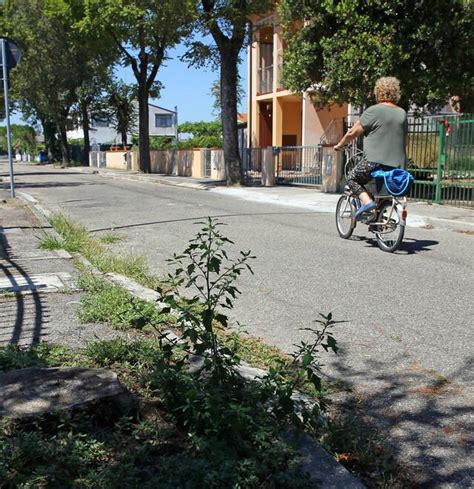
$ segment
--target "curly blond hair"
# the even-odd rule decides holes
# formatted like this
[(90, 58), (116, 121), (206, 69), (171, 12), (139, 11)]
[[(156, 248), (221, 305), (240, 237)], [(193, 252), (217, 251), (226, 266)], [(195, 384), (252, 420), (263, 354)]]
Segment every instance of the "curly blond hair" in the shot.
[(393, 77), (382, 77), (377, 80), (375, 84), (374, 93), (377, 103), (384, 102), (389, 102), (396, 103), (400, 98), (400, 82), (397, 78)]

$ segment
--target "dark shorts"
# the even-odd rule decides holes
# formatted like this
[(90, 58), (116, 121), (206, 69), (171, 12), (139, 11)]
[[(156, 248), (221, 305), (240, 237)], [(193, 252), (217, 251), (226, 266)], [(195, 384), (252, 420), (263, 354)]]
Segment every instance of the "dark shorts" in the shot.
[(363, 159), (352, 169), (348, 176), (347, 185), (355, 195), (359, 196), (363, 192), (367, 192), (364, 186), (372, 179), (372, 172), (380, 169), (384, 170), (389, 168), (384, 165), (378, 163), (370, 162), (364, 159)]

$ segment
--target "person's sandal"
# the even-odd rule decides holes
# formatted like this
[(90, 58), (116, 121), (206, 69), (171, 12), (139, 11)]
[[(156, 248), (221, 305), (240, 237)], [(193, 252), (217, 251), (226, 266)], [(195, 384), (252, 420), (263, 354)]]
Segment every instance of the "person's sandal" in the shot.
[(367, 212), (373, 210), (376, 206), (375, 200), (370, 202), (361, 206), (357, 211), (355, 215), (356, 219), (356, 220), (360, 220), (361, 216)]

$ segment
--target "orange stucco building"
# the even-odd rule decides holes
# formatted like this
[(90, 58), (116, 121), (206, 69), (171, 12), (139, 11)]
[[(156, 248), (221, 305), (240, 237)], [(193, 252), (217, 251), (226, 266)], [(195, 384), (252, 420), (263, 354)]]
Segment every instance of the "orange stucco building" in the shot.
[(248, 48), (248, 130), (249, 138), (248, 143), (250, 147), (287, 146), (311, 146), (319, 144), (325, 130), (333, 119), (340, 119), (347, 116), (348, 108), (346, 104), (329, 106), (319, 110), (315, 108), (308, 93), (295, 93), (285, 89), (281, 82), (281, 69), (284, 62), (284, 42), (279, 19), (276, 13), (267, 16), (251, 19), (253, 24), (253, 30), (251, 42)]

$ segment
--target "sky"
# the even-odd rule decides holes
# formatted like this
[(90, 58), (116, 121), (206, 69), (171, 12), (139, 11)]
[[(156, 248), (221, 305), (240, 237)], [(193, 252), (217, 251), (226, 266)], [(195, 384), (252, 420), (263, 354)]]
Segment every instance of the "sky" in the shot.
[[(176, 105), (178, 109), (178, 123), (189, 121), (209, 121), (215, 118), (212, 112), (213, 99), (210, 95), (211, 85), (219, 76), (218, 71), (190, 68), (177, 58), (184, 53), (185, 47), (180, 45), (166, 53), (171, 59), (166, 60), (159, 70), (157, 78), (164, 86), (160, 99), (149, 100), (150, 102), (162, 107), (173, 110)], [(130, 67), (125, 68), (119, 67), (116, 74), (128, 83), (136, 82)], [(243, 60), (239, 70), (244, 88), (246, 87), (247, 67), (246, 52), (244, 51), (242, 56)], [(11, 114), (11, 124), (24, 124), (20, 114)], [(238, 112), (247, 112), (246, 99), (244, 99)], [(5, 125), (4, 120), (0, 125)]]

